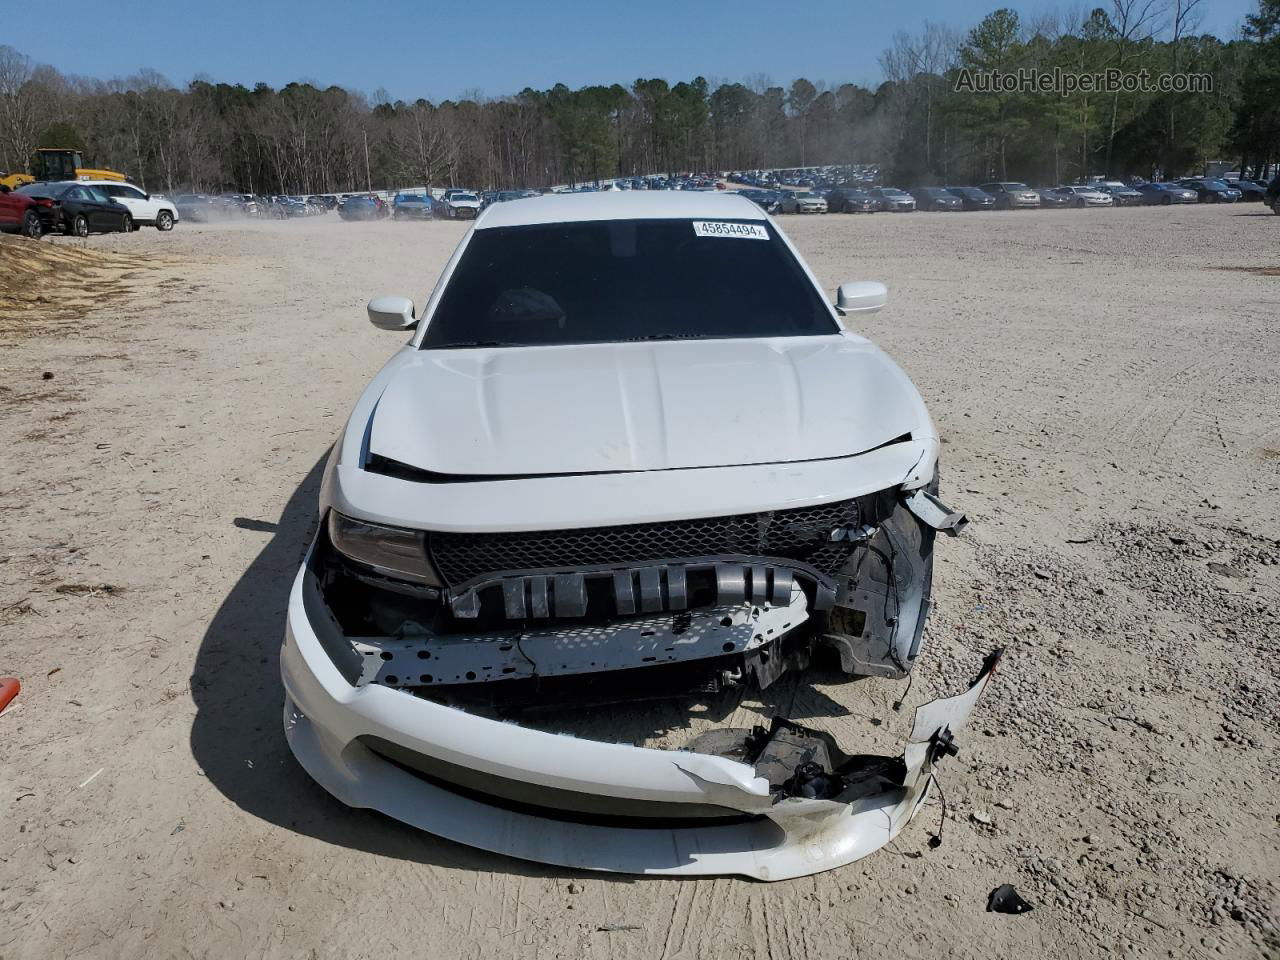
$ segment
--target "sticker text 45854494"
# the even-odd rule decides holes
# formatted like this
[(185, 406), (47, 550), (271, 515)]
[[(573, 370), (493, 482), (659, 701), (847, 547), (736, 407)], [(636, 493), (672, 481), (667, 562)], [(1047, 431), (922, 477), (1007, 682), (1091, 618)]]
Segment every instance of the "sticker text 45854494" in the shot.
[(765, 227), (761, 224), (730, 222), (700, 221), (693, 221), (693, 227), (696, 235), (702, 237), (769, 240), (769, 235)]

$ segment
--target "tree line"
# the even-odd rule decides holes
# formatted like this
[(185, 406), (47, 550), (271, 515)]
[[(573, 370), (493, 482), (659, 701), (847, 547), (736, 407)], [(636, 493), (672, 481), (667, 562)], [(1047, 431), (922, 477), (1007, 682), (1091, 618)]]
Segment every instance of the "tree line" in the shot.
[[(21, 171), (37, 146), (80, 149), (88, 165), (121, 170), (149, 189), (304, 194), (427, 184), (478, 187), (538, 187), (656, 173), (878, 163), (887, 181), (902, 185), (1011, 179), (1057, 184), (1092, 174), (1167, 176), (1196, 172), (1209, 160), (1225, 159), (1264, 175), (1280, 157), (1280, 0), (1261, 0), (1238, 37), (1226, 40), (1198, 31), (1204, 0), (1115, 0), (1082, 18), (1053, 13), (1031, 20), (1000, 8), (966, 32), (927, 22), (920, 34), (896, 34), (879, 59), (885, 79), (873, 90), (855, 84), (821, 85), (802, 78), (776, 86), (764, 75), (712, 85), (703, 77), (675, 83), (655, 78), (608, 86), (555, 87), (491, 98), (476, 94), (440, 102), (406, 101), (306, 83), (246, 86), (197, 78), (180, 89), (152, 70), (110, 81), (71, 76), (0, 45), (0, 168)], [(963, 80), (981, 74), (1056, 71), (1071, 74), (1196, 74), (1211, 77), (1211, 89), (1194, 92), (1000, 89), (984, 93)]]

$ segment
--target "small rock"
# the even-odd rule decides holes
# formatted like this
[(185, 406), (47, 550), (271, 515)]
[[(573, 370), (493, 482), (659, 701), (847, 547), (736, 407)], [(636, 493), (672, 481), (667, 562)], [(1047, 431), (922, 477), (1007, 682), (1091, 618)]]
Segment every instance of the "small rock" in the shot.
[(993, 824), (993, 820), (990, 814), (984, 810), (976, 810), (971, 815), (971, 819), (978, 824), (989, 826)]
[(577, 894), (581, 893), (583, 889), (581, 885), (575, 882), (570, 882), (567, 889), (570, 894)]
[(1211, 562), (1206, 565), (1210, 571), (1221, 576), (1236, 579), (1245, 579), (1248, 575), (1245, 571), (1236, 566), (1217, 562)]
[(51, 371), (46, 371), (42, 373), (42, 379), (47, 381), (54, 379), (54, 375)]

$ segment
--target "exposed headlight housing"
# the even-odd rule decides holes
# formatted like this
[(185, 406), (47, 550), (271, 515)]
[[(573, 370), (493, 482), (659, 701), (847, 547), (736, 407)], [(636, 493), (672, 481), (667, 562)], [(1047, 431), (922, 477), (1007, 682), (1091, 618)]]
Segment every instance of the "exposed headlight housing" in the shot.
[(387, 576), (438, 587), (444, 586), (427, 555), (425, 531), (386, 526), (352, 518), (330, 510), (328, 522), (328, 531), (331, 544), (343, 556)]

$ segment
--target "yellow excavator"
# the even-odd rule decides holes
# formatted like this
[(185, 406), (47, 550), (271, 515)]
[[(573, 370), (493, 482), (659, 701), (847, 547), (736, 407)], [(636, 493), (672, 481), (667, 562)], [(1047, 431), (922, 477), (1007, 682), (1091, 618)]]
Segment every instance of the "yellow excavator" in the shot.
[(0, 185), (6, 186), (11, 190), (35, 181), (89, 180), (102, 180), (125, 181), (125, 175), (111, 170), (87, 168), (83, 166), (83, 158), (78, 150), (42, 148), (37, 150), (32, 166), (32, 173), (11, 173), (0, 177)]

